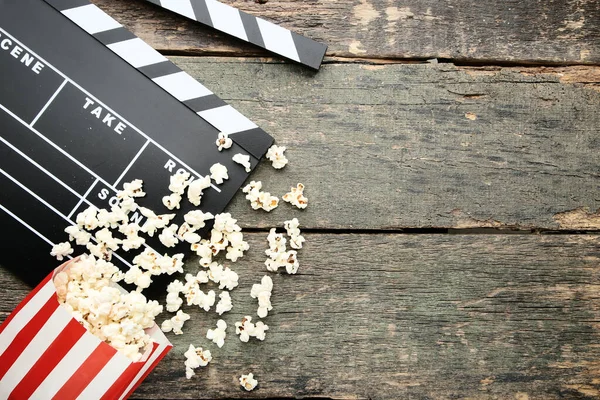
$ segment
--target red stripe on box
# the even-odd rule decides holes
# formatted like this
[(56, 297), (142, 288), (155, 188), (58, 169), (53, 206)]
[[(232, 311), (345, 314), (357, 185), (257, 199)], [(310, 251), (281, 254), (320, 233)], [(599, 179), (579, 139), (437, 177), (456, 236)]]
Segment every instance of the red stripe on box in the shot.
[(73, 318), (59, 334), (23, 378), (11, 393), (8, 400), (26, 399), (30, 397), (38, 387), (83, 335), (86, 331), (77, 320)]
[(105, 343), (100, 343), (97, 347), (86, 360), (60, 389), (53, 398), (55, 400), (76, 399), (111, 359), (117, 351), (117, 350)]
[(36, 296), (39, 291), (51, 280), (53, 273), (52, 271), (39, 285), (37, 285), (25, 298), (13, 311), (4, 321), (0, 327), (0, 335), (7, 326), (10, 322), (19, 312), (32, 298)]
[(157, 365), (166, 355), (170, 350), (172, 347), (172, 345), (168, 345), (165, 349), (158, 357), (153, 363), (150, 367), (136, 383), (133, 387), (127, 394), (124, 399), (126, 399), (132, 395), (133, 393), (141, 384), (146, 378), (154, 369)]
[(131, 382), (135, 377), (144, 364), (143, 362), (131, 362), (127, 368), (121, 375), (106, 392), (101, 398), (101, 400), (111, 400), (118, 399)]
[(54, 294), (46, 303), (15, 337), (4, 353), (0, 357), (0, 379), (2, 379), (6, 373), (43, 326), (48, 320), (59, 306), (56, 294)]

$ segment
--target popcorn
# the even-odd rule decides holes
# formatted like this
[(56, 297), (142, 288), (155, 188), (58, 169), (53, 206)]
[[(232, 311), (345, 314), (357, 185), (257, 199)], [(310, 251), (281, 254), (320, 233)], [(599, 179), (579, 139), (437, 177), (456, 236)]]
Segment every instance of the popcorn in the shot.
[(185, 221), (179, 228), (177, 232), (177, 236), (179, 240), (185, 241), (191, 244), (200, 242), (201, 238), (190, 225)]
[(228, 291), (222, 291), (219, 296), (220, 300), (217, 304), (216, 307), (216, 312), (220, 315), (231, 310), (233, 306), (232, 301), (230, 295)]
[(223, 232), (234, 232), (241, 231), (241, 228), (237, 224), (237, 220), (233, 218), (230, 213), (222, 213), (218, 214), (214, 217), (215, 221), (213, 229)]
[(254, 380), (254, 375), (251, 373), (246, 375), (242, 375), (239, 379), (240, 385), (247, 391), (251, 391), (257, 386), (258, 382), (255, 378)]
[(195, 206), (199, 206), (201, 202), (202, 194), (203, 196), (203, 191), (211, 186), (211, 177), (208, 175), (202, 178), (196, 179), (191, 182), (188, 187), (187, 194), (189, 202)]
[(140, 292), (144, 289), (148, 288), (152, 282), (151, 275), (152, 275), (150, 271), (142, 271), (137, 265), (133, 265), (124, 275), (124, 281), (129, 284), (134, 284), (136, 287), (136, 291)]
[(136, 235), (131, 235), (122, 240), (121, 246), (124, 251), (128, 251), (132, 249), (137, 249), (141, 247), (145, 242), (145, 239), (135, 234)]
[(252, 318), (250, 316), (246, 316), (239, 322), (235, 323), (236, 330), (236, 334), (240, 336), (240, 340), (243, 342), (249, 342), (250, 335), (253, 331), (255, 326), (251, 321)]
[(218, 138), (216, 142), (219, 151), (222, 151), (222, 149), (228, 149), (232, 146), (233, 142), (232, 139), (229, 138), (227, 133), (221, 132), (218, 134)]
[(178, 294), (182, 292), (184, 290), (184, 286), (182, 282), (178, 280), (173, 280), (167, 287), (167, 293), (174, 293)]
[(298, 218), (294, 218), (291, 220), (284, 222), (284, 226), (287, 232), (288, 236), (290, 236), (290, 246), (295, 249), (301, 249), (303, 246), (304, 241), (305, 243), (305, 238), (300, 234), (299, 223)]
[(236, 332), (240, 337), (241, 342), (248, 342), (250, 337), (255, 337), (260, 340), (263, 341), (266, 335), (265, 332), (269, 329), (267, 325), (260, 321), (256, 325), (251, 322), (252, 318), (249, 316), (245, 316), (241, 321), (235, 323), (236, 328)]
[(177, 232), (178, 226), (174, 224), (163, 229), (161, 233), (158, 237), (162, 244), (167, 247), (173, 247), (180, 241), (177, 237)]
[(198, 243), (192, 244), (191, 249), (200, 257), (199, 264), (204, 267), (208, 267), (212, 261), (213, 252), (213, 248), (208, 240), (202, 240)]
[(190, 316), (181, 310), (179, 310), (175, 316), (170, 319), (164, 321), (161, 325), (161, 330), (164, 332), (169, 332), (173, 331), (174, 335), (179, 335), (183, 334), (182, 329), (185, 322), (190, 319)]
[(143, 180), (137, 179), (130, 182), (123, 184), (123, 190), (117, 192), (117, 197), (120, 199), (139, 197), (143, 197), (147, 194), (142, 190), (143, 184)]
[(72, 249), (71, 245), (69, 241), (65, 242), (59, 243), (53, 246), (51, 251), (50, 254), (55, 257), (56, 257), (58, 261), (62, 261), (64, 257), (65, 257), (73, 253), (73, 247)]
[(127, 213), (123, 211), (120, 207), (113, 207), (110, 211), (103, 209), (99, 209), (97, 216), (98, 223), (98, 227), (105, 227), (115, 229), (121, 224), (127, 223), (128, 219), (127, 217)]
[(131, 197), (126, 197), (122, 198), (119, 204), (121, 210), (127, 214), (129, 213), (137, 210), (138, 206), (134, 199)]
[(278, 206), (279, 200), (276, 196), (271, 196), (270, 192), (265, 192), (261, 191), (262, 186), (262, 182), (252, 181), (242, 189), (244, 193), (247, 193), (246, 197), (251, 203), (251, 207), (255, 210), (262, 209), (268, 212), (272, 210)]
[(279, 268), (284, 267), (288, 274), (296, 274), (299, 267), (299, 263), (297, 259), (297, 252), (294, 250), (286, 251), (286, 240), (282, 234), (276, 233), (275, 228), (272, 228), (267, 238), (270, 247), (265, 252), (270, 258), (264, 261), (268, 271), (277, 272)]
[(149, 236), (153, 237), (155, 232), (159, 229), (162, 229), (168, 226), (169, 222), (175, 217), (175, 214), (167, 214), (157, 215), (151, 210), (147, 208), (143, 207), (139, 207), (140, 213), (147, 218), (146, 222), (141, 226), (141, 231), (148, 234)]
[(269, 256), (276, 255), (274, 254), (285, 252), (286, 250), (286, 244), (287, 240), (285, 238), (283, 234), (277, 233), (275, 228), (272, 228), (268, 234), (267, 238), (269, 245), (269, 250), (264, 252)]
[(143, 353), (152, 340), (144, 331), (154, 325), (154, 318), (162, 312), (162, 307), (155, 301), (147, 301), (142, 294), (134, 292), (126, 293), (111, 285), (120, 274), (119, 269), (109, 262), (98, 260), (91, 256), (83, 255), (69, 267), (56, 275), (54, 281), (59, 302), (90, 332), (122, 353), (133, 361), (139, 361)]
[(133, 262), (134, 264), (144, 270), (154, 272), (155, 276), (161, 273), (157, 269), (157, 260), (160, 256), (156, 252), (150, 248), (146, 248), (143, 252), (134, 257)]
[(77, 245), (85, 245), (90, 242), (91, 237), (90, 233), (80, 229), (78, 225), (73, 225), (68, 227), (64, 230), (69, 236), (69, 241), (75, 241)]
[(270, 301), (273, 285), (272, 279), (268, 276), (264, 276), (261, 281), (261, 284), (253, 284), (251, 291), (251, 297), (258, 299), (259, 306), (257, 311), (257, 315), (261, 318), (265, 318), (268, 314), (268, 311), (272, 310), (272, 306)]
[(286, 147), (282, 146), (272, 145), (268, 150), (266, 154), (266, 158), (270, 160), (272, 163), (273, 168), (278, 169), (282, 168), (288, 164), (288, 160), (284, 154)]
[(205, 294), (202, 290), (198, 290), (195, 297), (192, 302), (195, 306), (196, 305), (208, 312), (215, 303), (215, 292), (212, 290)]
[(208, 220), (214, 219), (214, 216), (210, 212), (204, 213), (199, 210), (193, 210), (184, 215), (184, 219), (187, 224), (195, 230), (200, 229), (205, 227), (207, 219)]
[(218, 184), (222, 184), (224, 180), (229, 179), (227, 169), (223, 164), (217, 163), (210, 167), (211, 178)]
[(175, 174), (170, 177), (170, 183), (168, 189), (172, 192), (181, 195), (183, 195), (186, 188), (189, 184), (191, 182), (190, 177), (190, 173), (183, 171)]
[(238, 258), (242, 257), (244, 252), (249, 249), (249, 244), (243, 240), (243, 234), (240, 232), (232, 232), (227, 234), (227, 239), (229, 243), (227, 250), (226, 258), (232, 261), (232, 262), (236, 262)]
[(174, 312), (178, 311), (183, 303), (183, 300), (180, 298), (178, 293), (173, 293), (171, 292), (167, 294), (166, 301), (166, 310), (169, 312)]
[(231, 290), (238, 286), (238, 280), (239, 278), (237, 273), (233, 271), (227, 266), (220, 275), (219, 280), (219, 289), (228, 288), (226, 289)]
[(217, 321), (217, 328), (213, 330), (212, 328), (208, 330), (206, 335), (207, 339), (212, 340), (220, 349), (224, 345), (224, 341), (226, 336), (226, 330), (227, 326), (226, 322), (221, 319)]
[(197, 348), (190, 344), (189, 349), (183, 354), (186, 358), (185, 364), (186, 370), (186, 378), (191, 379), (195, 374), (194, 370), (199, 367), (203, 367), (207, 365), (212, 360), (212, 356), (209, 350), (204, 350), (200, 347)]
[(92, 244), (91, 242), (86, 245), (87, 250), (95, 257), (109, 262), (112, 258), (112, 250), (108, 247), (106, 243), (100, 242), (96, 244)]
[(114, 251), (118, 250), (120, 243), (121, 245), (121, 240), (112, 236), (112, 232), (106, 228), (104, 228), (95, 233), (95, 238), (99, 244), (104, 244), (106, 248), (110, 249), (110, 250)]
[(165, 196), (162, 199), (163, 205), (170, 210), (177, 209), (179, 209), (182, 198), (181, 194), (177, 193), (172, 193), (171, 195)]
[(287, 193), (281, 198), (285, 201), (295, 206), (300, 209), (306, 208), (308, 203), (308, 199), (303, 195), (304, 187), (303, 183), (298, 183), (297, 187), (292, 187), (290, 192)]
[(98, 210), (94, 206), (90, 206), (85, 210), (77, 215), (76, 220), (77, 225), (81, 228), (83, 228), (88, 231), (95, 230), (98, 226), (97, 214)]
[(246, 172), (251, 172), (251, 169), (250, 156), (239, 153), (236, 153), (232, 158), (233, 161), (243, 166), (244, 167)]
[(162, 274), (166, 274), (171, 275), (176, 272), (183, 273), (183, 254), (179, 253), (172, 256), (166, 254), (156, 259), (155, 264), (158, 269)]

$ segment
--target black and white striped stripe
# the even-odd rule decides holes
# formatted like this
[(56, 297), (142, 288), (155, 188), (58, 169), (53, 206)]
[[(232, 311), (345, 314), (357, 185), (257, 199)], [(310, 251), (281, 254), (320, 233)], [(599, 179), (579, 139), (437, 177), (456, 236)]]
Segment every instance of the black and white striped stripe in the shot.
[(290, 31), (284, 28), (260, 18), (258, 18), (215, 0), (145, 0), (176, 13), (214, 28), (244, 41), (249, 42), (286, 58), (315, 69), (319, 69), (328, 46)]
[[(256, 142), (261, 142), (260, 138), (270, 138), (264, 131), (234, 108), (223, 101), (203, 85), (178, 67), (150, 46), (130, 32), (119, 23), (95, 5), (90, 4), (88, 0), (44, 0), (88, 33), (92, 35), (117, 55), (146, 76), (193, 111), (207, 122), (222, 132), (230, 134), (232, 139), (258, 159), (262, 157), (264, 151), (263, 146)], [(184, 0), (176, 0), (177, 4)]]

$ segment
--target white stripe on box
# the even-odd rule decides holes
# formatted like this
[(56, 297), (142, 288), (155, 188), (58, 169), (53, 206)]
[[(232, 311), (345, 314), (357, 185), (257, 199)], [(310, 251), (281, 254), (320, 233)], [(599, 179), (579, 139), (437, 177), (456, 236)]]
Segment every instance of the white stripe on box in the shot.
[(135, 38), (133, 39), (127, 40), (111, 44), (107, 46), (109, 48), (119, 56), (134, 67), (138, 68), (157, 63), (167, 61), (167, 58), (163, 56), (139, 38)]
[(263, 19), (257, 18), (256, 20), (260, 29), (265, 46), (269, 50), (293, 60), (300, 62), (300, 60), (291, 32), (288, 30)]
[(102, 341), (87, 331), (77, 342), (54, 368), (32, 395), (29, 399), (44, 399), (53, 398), (56, 394), (72, 376), (94, 351)]
[(156, 360), (168, 346), (168, 344), (160, 344), (150, 358), (146, 361), (144, 365), (136, 376), (131, 382), (125, 390), (119, 399), (120, 400), (124, 399), (127, 394), (138, 382), (146, 372), (152, 365)]
[(187, 0), (161, 0), (160, 2), (162, 7), (187, 17), (191, 19), (196, 19), (196, 17), (190, 2)]
[(92, 4), (74, 8), (63, 11), (62, 13), (83, 29), (90, 34), (94, 34), (121, 27), (122, 25), (96, 6)]
[(168, 75), (167, 75), (153, 79), (153, 81), (180, 101), (184, 101), (213, 94), (213, 93), (189, 75), (183, 71)]
[(91, 400), (100, 399), (108, 390), (112, 385), (125, 371), (132, 362), (120, 352), (116, 352), (112, 358), (108, 361), (102, 369), (87, 386), (77, 398), (83, 400)]
[(13, 318), (4, 329), (0, 336), (0, 357), (21, 330), (35, 315), (40, 309), (52, 296), (55, 292), (55, 287), (51, 279), (29, 300), (29, 301)]
[(56, 338), (73, 318), (65, 309), (59, 306), (42, 327), (6, 373), (2, 380), (0, 387), (0, 398), (7, 398), (29, 371), (35, 364), (39, 358), (48, 348)]
[(205, 120), (216, 128), (225, 133), (230, 134), (256, 128), (258, 126), (252, 122), (238, 111), (229, 105), (219, 107), (199, 112), (197, 113)]
[(249, 41), (241, 19), (238, 9), (214, 0), (206, 0), (205, 3), (208, 9), (212, 23), (214, 28), (246, 41)]

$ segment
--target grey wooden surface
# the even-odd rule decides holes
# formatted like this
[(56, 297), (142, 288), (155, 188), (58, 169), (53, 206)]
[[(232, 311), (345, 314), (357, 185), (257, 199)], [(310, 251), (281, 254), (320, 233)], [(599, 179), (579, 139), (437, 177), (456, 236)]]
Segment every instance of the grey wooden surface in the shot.
[[(233, 267), (240, 273), (240, 286), (231, 292), (235, 309), (223, 316), (230, 327), (224, 348), (219, 349), (205, 338), (206, 330), (215, 326), (218, 316), (193, 307), (183, 308), (193, 316), (181, 336), (169, 336), (175, 346), (139, 390), (134, 398), (212, 398), (329, 397), (338, 399), (429, 398), (514, 398), (517, 393), (527, 394), (532, 399), (591, 398), (600, 395), (598, 380), (600, 353), (597, 331), (600, 318), (598, 270), (600, 243), (598, 236), (337, 234), (308, 234), (306, 247), (300, 251), (301, 270), (297, 276), (274, 275), (273, 310), (264, 321), (270, 326), (265, 342), (240, 343), (230, 326), (243, 315), (256, 315), (256, 300), (249, 297), (251, 286), (265, 274), (263, 250), (267, 247), (266, 232), (248, 234), (251, 251)], [(210, 348), (214, 358), (209, 367), (198, 370), (198, 375), (189, 381), (185, 378), (183, 353), (190, 343)], [(28, 291), (27, 287), (0, 273), (0, 313), (7, 314)], [(261, 386), (249, 395), (235, 382), (240, 373), (254, 372)], [(190, 265), (187, 269), (192, 273), (199, 267)]]
[[(431, 399), (590, 399), (600, 397), (600, 353), (599, 196), (600, 2), (571, 0), (549, 2), (523, 1), (408, 0), (399, 2), (377, 0), (305, 1), (301, 0), (225, 1), (329, 44), (325, 66), (317, 74), (269, 57), (262, 52), (138, 0), (92, 0), (257, 123), (289, 149), (290, 164), (280, 172), (262, 164), (252, 178), (262, 180), (271, 193), (281, 195), (297, 182), (306, 183), (310, 206), (302, 212), (283, 204), (270, 214), (252, 211), (240, 192), (229, 208), (249, 234), (251, 251), (232, 267), (240, 273), (240, 287), (232, 292), (235, 309), (224, 319), (229, 323), (256, 310), (255, 300), (249, 297), (250, 286), (262, 277), (267, 230), (296, 215), (307, 230), (307, 245), (300, 253), (300, 273), (295, 276), (274, 276), (273, 312), (264, 320), (271, 327), (264, 342), (240, 343), (230, 328), (224, 349), (215, 348), (204, 336), (218, 316), (187, 308), (193, 317), (182, 336), (169, 336), (176, 346), (133, 396), (142, 399), (240, 398)], [(190, 342), (213, 350), (214, 361), (190, 382), (184, 378), (183, 353)], [(30, 289), (0, 269), (0, 320), (4, 319)], [(254, 372), (261, 384), (253, 393), (242, 392), (236, 380), (240, 373)], [(439, 63), (417, 63), (435, 57)], [(187, 270), (197, 269), (192, 257)]]

